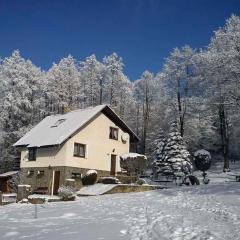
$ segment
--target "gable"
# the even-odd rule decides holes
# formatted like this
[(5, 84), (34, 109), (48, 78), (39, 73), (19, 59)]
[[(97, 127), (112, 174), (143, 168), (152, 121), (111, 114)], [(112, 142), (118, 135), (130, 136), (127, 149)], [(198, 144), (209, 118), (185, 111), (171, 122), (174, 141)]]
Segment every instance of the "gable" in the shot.
[(41, 147), (55, 145), (60, 145), (70, 137), (90, 123), (98, 114), (102, 112), (104, 114), (118, 126), (124, 131), (129, 133), (131, 141), (138, 141), (138, 138), (134, 132), (115, 114), (111, 108), (106, 105), (99, 105), (99, 106), (73, 111), (65, 114), (49, 116), (44, 119), (18, 141), (13, 146)]

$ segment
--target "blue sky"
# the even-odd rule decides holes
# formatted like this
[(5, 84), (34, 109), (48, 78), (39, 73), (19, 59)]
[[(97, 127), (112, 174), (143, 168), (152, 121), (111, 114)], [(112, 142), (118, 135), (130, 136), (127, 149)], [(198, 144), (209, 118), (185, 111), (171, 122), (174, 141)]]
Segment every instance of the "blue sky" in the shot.
[(125, 65), (125, 73), (133, 80), (138, 78), (144, 70), (149, 70), (155, 73), (161, 70), (164, 60), (172, 49), (187, 44), (195, 48), (203, 47), (208, 44), (213, 31), (224, 25), (226, 19), (233, 13), (240, 15), (240, 0), (77, 0), (0, 0), (0, 57), (9, 56), (14, 49), (19, 49), (24, 58), (29, 58), (38, 66), (45, 70), (51, 67), (52, 62), (58, 62), (61, 58), (70, 54), (80, 60), (94, 53), (96, 54), (98, 59), (115, 52), (123, 58)]

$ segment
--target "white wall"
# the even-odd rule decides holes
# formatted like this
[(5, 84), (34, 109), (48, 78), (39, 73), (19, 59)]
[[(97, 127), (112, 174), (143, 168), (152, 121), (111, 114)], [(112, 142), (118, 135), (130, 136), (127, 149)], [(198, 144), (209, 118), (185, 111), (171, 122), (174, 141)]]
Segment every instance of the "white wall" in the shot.
[[(129, 152), (129, 140), (125, 144), (121, 141), (121, 137), (124, 132), (119, 128), (118, 140), (109, 139), (109, 130), (110, 126), (118, 128), (114, 123), (103, 114), (101, 113), (97, 118), (67, 141), (61, 148), (57, 147), (51, 148), (44, 148), (38, 149), (37, 157), (36, 161), (28, 161), (27, 156), (27, 152), (23, 149), (21, 156), (21, 168), (28, 167), (48, 167), (49, 165), (54, 166), (67, 166), (83, 168), (96, 169), (110, 171), (111, 154), (117, 154), (117, 164), (116, 171), (120, 171), (119, 156)], [(73, 157), (74, 143), (75, 142), (87, 145), (87, 151), (86, 158)]]

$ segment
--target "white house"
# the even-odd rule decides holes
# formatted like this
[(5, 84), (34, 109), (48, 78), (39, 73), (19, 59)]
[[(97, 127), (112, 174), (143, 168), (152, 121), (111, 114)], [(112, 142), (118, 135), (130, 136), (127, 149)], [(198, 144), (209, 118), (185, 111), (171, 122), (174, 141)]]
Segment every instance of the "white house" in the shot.
[(21, 170), (23, 174), (23, 183), (32, 185), (33, 189), (40, 188), (46, 188), (48, 192), (54, 194), (57, 192), (59, 185), (64, 184), (64, 181), (69, 178), (76, 178), (89, 169), (94, 169), (98, 171), (99, 175), (115, 175), (121, 171), (119, 156), (129, 152), (130, 142), (134, 142), (138, 141), (138, 137), (119, 117), (108, 105), (98, 105), (100, 106), (77, 110), (60, 115), (49, 116), (44, 119), (24, 136), (13, 145), (21, 149)]

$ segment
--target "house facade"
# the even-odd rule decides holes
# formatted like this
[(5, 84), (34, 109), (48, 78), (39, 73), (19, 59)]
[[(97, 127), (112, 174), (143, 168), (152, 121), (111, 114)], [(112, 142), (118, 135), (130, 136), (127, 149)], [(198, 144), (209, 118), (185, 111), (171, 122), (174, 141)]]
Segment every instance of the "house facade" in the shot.
[(35, 127), (16, 143), (13, 145), (21, 149), (21, 161), (20, 165), (22, 174), (22, 183), (31, 185), (33, 189), (42, 188), (46, 188), (49, 194), (56, 194), (59, 186), (65, 183), (66, 179), (79, 178), (85, 172), (90, 169), (96, 169), (99, 176), (104, 176), (115, 175), (121, 172), (120, 163), (120, 156), (129, 152), (130, 142), (134, 142), (138, 141), (138, 137), (134, 133), (114, 112), (108, 105), (101, 105), (95, 107), (73, 111), (65, 114), (46, 117)]

